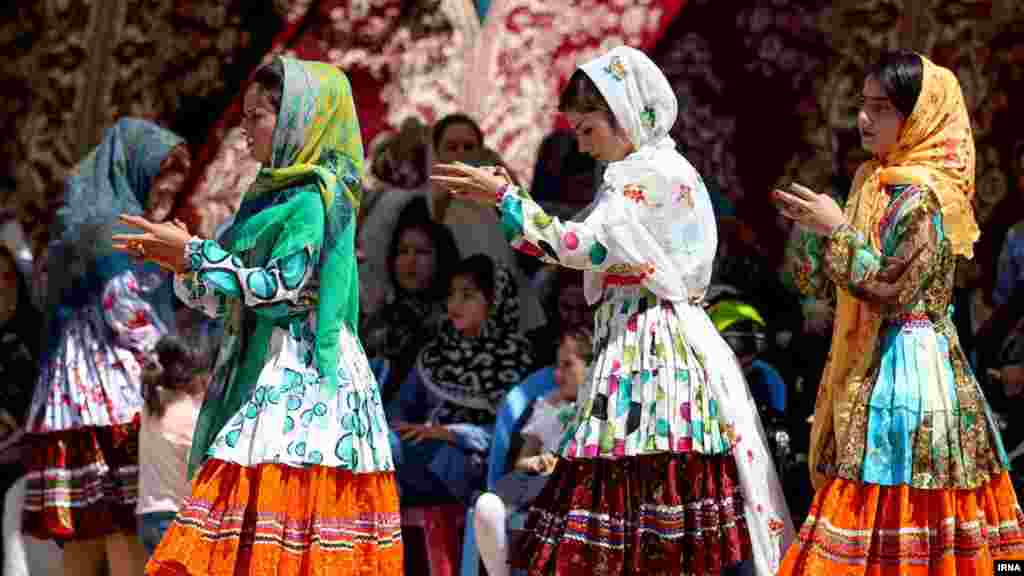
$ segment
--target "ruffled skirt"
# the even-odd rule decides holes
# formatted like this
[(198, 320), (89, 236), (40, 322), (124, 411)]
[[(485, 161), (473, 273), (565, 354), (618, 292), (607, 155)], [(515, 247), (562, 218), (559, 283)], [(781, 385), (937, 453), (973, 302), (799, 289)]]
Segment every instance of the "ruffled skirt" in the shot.
[(186, 499), (147, 566), (147, 575), (233, 576), (237, 574), (272, 574), (278, 576), (400, 575), (404, 569), (398, 496), (392, 473), (355, 474), (346, 470), (317, 466), (300, 468), (277, 464), (264, 464), (251, 468), (215, 459), (206, 462), (193, 482), (192, 495)]
[(327, 391), (313, 363), (315, 324), (297, 322), (287, 329), (275, 327), (269, 347), (273, 352), (266, 360), (248, 398), (217, 435), (207, 453), (208, 458), (193, 481), (191, 492), (147, 567), (147, 574), (206, 576), (249, 574), (288, 576), (401, 575), (403, 563), (399, 502), (386, 422), (376, 382), (356, 336), (345, 329), (339, 334), (338, 391)]
[(143, 351), (152, 349), (165, 330), (150, 305), (140, 298), (141, 288), (133, 273), (125, 272), (109, 281), (95, 303), (78, 307), (61, 327), (59, 338), (42, 367), (26, 423), (29, 445), (24, 531), (40, 539), (71, 540), (91, 539), (122, 532), (134, 534), (138, 476), (138, 415), (143, 403), (140, 387)]
[(974, 575), (994, 574), (994, 559), (1024, 559), (1024, 519), (1007, 474), (1003, 473), (977, 489), (918, 489), (906, 485), (882, 486), (835, 478), (818, 491), (796, 542), (785, 556), (779, 575), (909, 576)]
[(854, 576), (928, 576), (964, 574), (993, 574), (995, 559), (1024, 558), (1024, 517), (1010, 481), (1006, 454), (986, 401), (961, 350), (953, 326), (947, 319), (934, 322), (924, 315), (907, 315), (890, 320), (881, 332), (872, 370), (853, 390), (845, 440), (837, 446), (833, 436), (827, 436), (820, 453), (819, 471), (830, 478), (817, 492), (798, 539), (786, 555), (780, 575), (848, 574)]
[(562, 442), (562, 461), (531, 512), (523, 547), (515, 557), (534, 574), (678, 574), (681, 567), (691, 574), (716, 574), (723, 568), (750, 558), (763, 573), (774, 573), (794, 531), (756, 409), (737, 361), (701, 307), (661, 300), (641, 285), (610, 288), (595, 316), (595, 360), (578, 396), (578, 411)]
[(122, 425), (86, 428), (29, 436), (29, 452), (27, 464), (25, 505), (23, 515), (23, 531), (39, 539), (68, 541), (98, 538), (117, 533), (136, 533), (135, 508), (138, 490), (138, 425), (136, 421)]
[(531, 511), (518, 553), (512, 555), (517, 566), (537, 575), (548, 574), (640, 575), (717, 574), (724, 568), (751, 557), (751, 545), (744, 515), (744, 503), (732, 457), (666, 453), (618, 460), (562, 460)]

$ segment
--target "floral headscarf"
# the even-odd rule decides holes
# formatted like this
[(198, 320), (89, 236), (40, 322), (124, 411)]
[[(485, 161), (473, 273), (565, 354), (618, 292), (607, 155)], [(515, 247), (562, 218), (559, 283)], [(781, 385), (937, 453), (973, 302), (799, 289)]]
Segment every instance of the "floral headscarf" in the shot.
[(622, 45), (599, 57), (586, 63), (580, 67), (595, 83), (610, 107), (619, 125), (623, 128), (635, 147), (639, 150), (649, 146), (659, 147), (675, 145), (668, 134), (677, 119), (678, 107), (677, 99), (666, 77), (656, 64), (641, 51)]
[[(639, 182), (657, 182), (651, 185), (672, 186), (672, 192), (663, 192), (664, 196), (687, 206), (676, 211), (667, 206), (648, 209), (643, 231), (615, 234), (607, 240), (613, 242), (617, 251), (628, 253), (643, 250), (648, 253), (647, 259), (655, 265), (655, 273), (648, 285), (659, 296), (673, 300), (702, 298), (710, 282), (718, 239), (713, 208), (706, 185), (689, 162), (676, 151), (676, 144), (669, 134), (677, 118), (678, 108), (677, 98), (665, 75), (652, 60), (639, 50), (622, 45), (579, 67), (593, 82), (609, 106), (619, 126), (625, 131), (635, 150), (623, 160), (610, 163), (604, 171), (602, 188), (618, 190)], [(601, 295), (601, 278), (589, 273), (583, 278), (588, 302), (594, 303)], [(644, 241), (649, 230), (658, 230), (659, 240)], [(618, 222), (604, 221), (604, 228), (617, 228)], [(651, 252), (655, 242), (662, 243), (660, 253)]]

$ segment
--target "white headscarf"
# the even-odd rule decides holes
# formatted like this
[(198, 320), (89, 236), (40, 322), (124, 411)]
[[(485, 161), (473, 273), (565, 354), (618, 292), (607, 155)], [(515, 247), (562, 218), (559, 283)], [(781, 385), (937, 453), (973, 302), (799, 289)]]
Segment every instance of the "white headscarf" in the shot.
[[(668, 81), (658, 67), (641, 51), (621, 46), (581, 67), (599, 90), (636, 150), (622, 160), (608, 164), (604, 177), (605, 193), (586, 223), (600, 231), (600, 241), (608, 246), (608, 252), (631, 262), (651, 262), (655, 271), (643, 281), (645, 286), (660, 297), (675, 302), (702, 299), (710, 282), (717, 243), (717, 228), (708, 190), (692, 165), (677, 150), (669, 132), (677, 117), (677, 100)], [(743, 443), (734, 445), (734, 456), (745, 501), (745, 513), (756, 571), (765, 575), (777, 573), (784, 552), (794, 537), (794, 528), (755, 407), (736, 359), (703, 310), (695, 306), (680, 307), (689, 340), (701, 351), (720, 377), (709, 379), (710, 390), (719, 403), (721, 420), (731, 426)], [(601, 275), (587, 272), (585, 279), (588, 301), (601, 294)], [(644, 200), (638, 203), (624, 200), (632, 192)]]
[[(669, 203), (650, 207), (643, 212), (643, 227), (625, 226), (606, 217), (597, 222), (600, 210), (594, 210), (595, 220), (587, 220), (610, 231), (606, 240), (620, 253), (641, 254), (654, 263), (657, 271), (645, 285), (662, 298), (673, 301), (694, 301), (702, 298), (711, 280), (712, 267), (717, 245), (717, 229), (709, 194), (697, 170), (679, 153), (669, 133), (677, 118), (678, 108), (677, 98), (666, 77), (654, 62), (642, 52), (622, 45), (579, 67), (595, 84), (636, 150), (624, 159), (607, 165), (603, 179), (603, 189), (622, 189), (632, 183), (641, 182), (664, 188), (659, 195)], [(585, 287), (589, 302), (596, 300), (601, 294), (601, 281), (598, 275), (586, 274)], [(677, 211), (671, 204), (683, 198), (688, 206)], [(599, 194), (598, 205), (607, 199)], [(605, 214), (619, 211), (603, 210)]]
[(647, 147), (675, 149), (675, 143), (668, 135), (677, 118), (678, 108), (677, 99), (667, 79), (657, 65), (642, 52), (628, 46), (620, 46), (595, 59), (583, 64), (580, 68), (595, 84), (609, 105), (618, 123), (625, 131), (635, 148), (640, 151)]

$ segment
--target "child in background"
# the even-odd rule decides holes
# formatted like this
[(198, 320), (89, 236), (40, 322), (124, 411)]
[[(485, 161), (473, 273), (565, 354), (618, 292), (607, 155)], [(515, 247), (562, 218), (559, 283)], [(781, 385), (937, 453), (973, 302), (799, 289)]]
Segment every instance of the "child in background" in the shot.
[(210, 378), (208, 357), (196, 347), (189, 346), (177, 337), (165, 337), (157, 345), (154, 351), (155, 361), (143, 373), (143, 393), (145, 402), (141, 415), (139, 458), (139, 496), (136, 511), (139, 535), (148, 555), (152, 553), (168, 527), (174, 519), (182, 499), (189, 494), (187, 467), (193, 432)]
[(564, 331), (558, 349), (555, 370), (556, 389), (535, 402), (528, 420), (520, 432), (524, 441), (514, 461), (513, 470), (497, 481), (494, 492), (486, 492), (476, 499), (474, 519), (480, 553), (490, 576), (504, 576), (509, 575), (507, 525), (510, 513), (524, 513), (546, 484), (558, 461), (557, 452), (567, 425), (574, 415), (577, 391), (593, 358), (592, 332), (587, 327), (576, 327)]

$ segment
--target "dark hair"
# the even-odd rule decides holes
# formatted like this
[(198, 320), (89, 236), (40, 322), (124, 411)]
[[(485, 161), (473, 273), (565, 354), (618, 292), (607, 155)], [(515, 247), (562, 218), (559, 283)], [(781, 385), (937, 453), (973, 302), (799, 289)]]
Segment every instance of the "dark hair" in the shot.
[(592, 329), (584, 325), (576, 325), (568, 328), (563, 331), (560, 339), (560, 343), (571, 339), (576, 345), (577, 349), (577, 353), (585, 365), (589, 366), (594, 361), (593, 338), (593, 334)]
[(484, 254), (476, 254), (460, 261), (453, 269), (450, 278), (450, 282), (457, 277), (469, 277), (489, 302), (493, 303), (495, 295), (495, 282), (496, 272), (494, 263), (491, 258)]
[(443, 298), (448, 287), (451, 270), (460, 257), (453, 233), (444, 225), (430, 219), (429, 209), (424, 198), (418, 197), (410, 201), (401, 212), (390, 242), (386, 262), (388, 275), (393, 287), (397, 290), (401, 291), (395, 272), (395, 262), (398, 256), (401, 237), (407, 230), (416, 229), (425, 233), (433, 245), (435, 252), (435, 276), (428, 291), (433, 298), (439, 299)]
[(158, 418), (162, 417), (166, 410), (166, 399), (160, 394), (160, 389), (173, 392), (194, 394), (200, 391), (199, 387), (207, 385), (207, 379), (196, 377), (209, 370), (209, 359), (199, 348), (188, 345), (184, 340), (175, 336), (165, 336), (157, 344), (153, 352), (154, 359), (145, 368), (142, 375), (143, 393), (146, 408), (150, 414)]
[(257, 69), (252, 78), (252, 82), (262, 87), (266, 92), (270, 101), (274, 106), (276, 112), (280, 112), (281, 105), (283, 97), (284, 77), (284, 71), (283, 66), (280, 60), (276, 58), (269, 63)]
[(896, 108), (905, 118), (911, 116), (921, 91), (923, 82), (923, 63), (919, 55), (910, 51), (900, 50), (898, 51), (887, 51), (882, 54), (874, 65), (868, 72), (868, 76), (878, 81), (886, 95)]
[(432, 133), (432, 140), (435, 148), (439, 147), (442, 138), (445, 132), (450, 126), (460, 124), (466, 125), (470, 127), (475, 135), (481, 148), (484, 146), (484, 136), (482, 130), (475, 120), (463, 113), (455, 113), (446, 116), (437, 121), (434, 125)]
[(559, 267), (553, 272), (549, 281), (546, 297), (544, 302), (545, 314), (556, 323), (560, 321), (559, 312), (559, 302), (563, 289), (569, 286), (583, 286), (583, 274), (580, 270), (564, 267)]
[(570, 112), (584, 114), (599, 111), (605, 111), (614, 127), (616, 124), (616, 119), (607, 101), (591, 78), (583, 70), (578, 69), (570, 78), (559, 99), (558, 111), (562, 113)]

